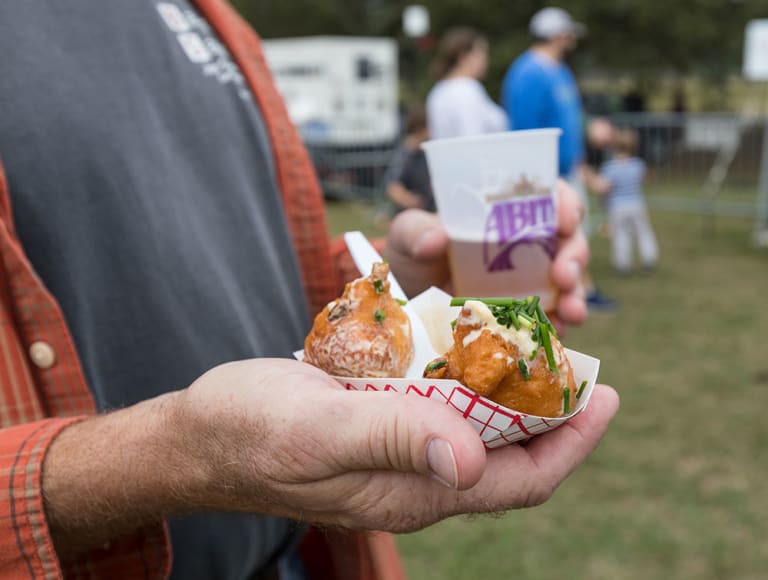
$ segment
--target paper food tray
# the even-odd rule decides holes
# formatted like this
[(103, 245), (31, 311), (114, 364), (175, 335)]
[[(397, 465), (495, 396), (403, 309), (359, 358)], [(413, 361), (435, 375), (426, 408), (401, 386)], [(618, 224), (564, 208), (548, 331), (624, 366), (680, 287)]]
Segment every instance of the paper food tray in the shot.
[[(405, 309), (411, 321), (414, 341), (414, 360), (407, 373), (408, 378), (361, 378), (333, 377), (348, 390), (373, 391), (391, 391), (413, 396), (421, 396), (449, 405), (462, 415), (478, 432), (486, 447), (494, 448), (521, 441), (556, 428), (584, 410), (587, 406), (597, 379), (599, 368), (599, 359), (565, 348), (566, 353), (573, 368), (576, 385), (587, 383), (573, 410), (567, 415), (557, 418), (544, 418), (520, 412), (507, 408), (479, 395), (456, 380), (438, 380), (421, 378), (422, 371), (429, 362), (446, 351), (452, 342), (450, 321), (456, 318), (459, 308), (450, 306), (451, 295), (436, 288), (431, 288), (408, 302)], [(299, 360), (303, 360), (303, 351), (295, 353)]]
[(478, 432), (486, 447), (493, 448), (520, 441), (556, 428), (584, 410), (587, 405), (596, 381), (599, 364), (598, 360), (578, 352), (566, 349), (567, 355), (573, 367), (577, 385), (584, 380), (588, 381), (586, 386), (573, 411), (567, 415), (557, 418), (544, 418), (519, 412), (500, 405), (478, 394), (454, 380), (404, 379), (363, 379), (334, 377), (349, 390), (392, 391), (409, 395), (418, 395), (449, 405), (458, 411)]

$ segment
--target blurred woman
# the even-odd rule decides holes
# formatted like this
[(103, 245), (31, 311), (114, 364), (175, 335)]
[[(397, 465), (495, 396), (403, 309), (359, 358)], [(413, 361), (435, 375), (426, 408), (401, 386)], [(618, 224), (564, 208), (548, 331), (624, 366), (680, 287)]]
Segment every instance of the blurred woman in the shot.
[(427, 97), (427, 115), (430, 138), (435, 139), (483, 134), (506, 131), (509, 125), (506, 113), (489, 96), (480, 81), (485, 77), (488, 63), (488, 42), (478, 31), (471, 28), (462, 27), (448, 30), (440, 40), (434, 65), (437, 81)]

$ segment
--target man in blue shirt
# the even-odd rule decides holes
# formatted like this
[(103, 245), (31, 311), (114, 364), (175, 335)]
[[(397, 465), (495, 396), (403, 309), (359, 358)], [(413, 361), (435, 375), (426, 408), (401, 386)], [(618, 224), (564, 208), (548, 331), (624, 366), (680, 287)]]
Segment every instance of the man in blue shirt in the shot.
[[(581, 193), (584, 207), (588, 209), (587, 198), (581, 174), (581, 168), (585, 155), (583, 136), (581, 98), (574, 76), (564, 61), (567, 54), (576, 48), (578, 38), (586, 32), (585, 26), (573, 21), (567, 12), (559, 8), (548, 7), (538, 11), (530, 21), (529, 30), (533, 39), (532, 46), (511, 65), (505, 76), (502, 87), (502, 103), (510, 119), (511, 129), (516, 130), (556, 127), (562, 130), (559, 142), (559, 174)], [(588, 303), (591, 307), (604, 309), (613, 307), (615, 302), (599, 294), (588, 278), (584, 283), (588, 290)]]
[(515, 61), (506, 73), (502, 88), (502, 103), (510, 118), (512, 128), (516, 130), (555, 127), (562, 129), (560, 140), (559, 171), (561, 176), (568, 179), (573, 176), (584, 157), (584, 145), (582, 135), (582, 117), (579, 91), (572, 73), (564, 61), (565, 55), (576, 47), (577, 37), (585, 29), (580, 24), (573, 22), (566, 12), (557, 8), (546, 8), (535, 14), (530, 23), (530, 31), (533, 38), (533, 45)]

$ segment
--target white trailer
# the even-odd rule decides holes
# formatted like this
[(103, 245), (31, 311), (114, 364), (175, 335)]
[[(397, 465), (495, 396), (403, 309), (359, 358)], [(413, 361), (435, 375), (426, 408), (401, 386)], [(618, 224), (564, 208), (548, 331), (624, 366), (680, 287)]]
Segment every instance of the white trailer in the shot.
[(265, 54), (279, 90), (286, 102), (289, 114), (308, 144), (335, 147), (355, 147), (392, 143), (399, 135), (397, 45), (393, 38), (318, 36), (310, 37), (276, 39), (264, 41)]

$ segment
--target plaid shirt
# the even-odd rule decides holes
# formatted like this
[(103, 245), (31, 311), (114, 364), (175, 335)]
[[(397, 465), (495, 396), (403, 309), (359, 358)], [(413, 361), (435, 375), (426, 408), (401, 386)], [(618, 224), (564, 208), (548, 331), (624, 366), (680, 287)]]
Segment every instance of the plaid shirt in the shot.
[[(61, 430), (96, 411), (70, 334), (59, 305), (35, 273), (15, 233), (7, 181), (0, 164), (0, 380), (0, 576), (11, 578), (112, 577), (139, 578), (161, 578), (168, 575), (171, 558), (167, 529), (163, 521), (83, 555), (75, 562), (62, 563), (55, 552), (45, 516), (41, 491), (41, 467), (47, 448)], [(328, 241), (322, 195), (309, 158), (274, 86), (255, 33), (224, 0), (196, 0), (199, 10), (224, 41), (246, 78), (265, 119), (273, 149), (277, 174), (290, 228), (302, 269), (306, 295), (313, 313), (340, 293), (344, 281), (357, 274), (340, 240), (333, 244)], [(303, 551), (310, 566), (327, 578), (392, 580), (403, 577), (392, 538), (385, 534), (322, 534), (310, 532)]]

